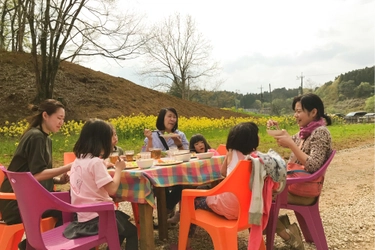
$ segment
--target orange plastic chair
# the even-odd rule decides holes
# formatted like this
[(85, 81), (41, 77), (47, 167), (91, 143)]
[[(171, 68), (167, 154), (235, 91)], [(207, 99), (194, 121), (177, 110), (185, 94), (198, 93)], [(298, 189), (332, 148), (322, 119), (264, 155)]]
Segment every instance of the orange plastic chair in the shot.
[[(250, 203), (252, 194), (249, 185), (252, 170), (251, 161), (241, 160), (237, 165), (230, 175), (225, 178), (222, 182), (210, 190), (184, 189), (182, 193), (179, 237), (178, 250), (185, 250), (187, 245), (188, 233), (191, 223), (192, 223), (205, 229), (210, 234), (215, 250), (225, 250), (229, 249), (234, 250), (238, 250), (237, 239), (237, 232), (250, 228), (252, 224), (248, 224), (248, 216)], [(235, 194), (240, 204), (239, 216), (237, 220), (229, 220), (212, 212), (200, 209), (195, 210), (194, 201), (196, 197), (216, 195), (225, 192), (230, 192)], [(260, 249), (265, 250), (265, 245), (262, 237), (262, 241)]]
[(220, 144), (217, 149), (216, 151), (221, 155), (226, 155), (227, 153), (226, 145), (224, 144)]
[[(24, 228), (22, 223), (10, 225), (5, 224), (4, 222), (0, 222), (0, 241), (1, 250), (18, 250), (18, 244), (22, 239), (24, 232)], [(44, 232), (54, 228), (57, 221), (54, 217), (50, 217), (42, 219), (41, 224), (41, 231)], [(16, 198), (14, 193), (8, 193), (0, 192), (0, 199), (15, 200)], [(5, 176), (1, 170), (0, 173), (0, 187)], [(2, 220), (1, 212), (0, 214), (0, 221)]]
[(64, 152), (64, 165), (68, 164), (72, 162), (76, 159), (76, 157), (74, 153), (75, 152)]

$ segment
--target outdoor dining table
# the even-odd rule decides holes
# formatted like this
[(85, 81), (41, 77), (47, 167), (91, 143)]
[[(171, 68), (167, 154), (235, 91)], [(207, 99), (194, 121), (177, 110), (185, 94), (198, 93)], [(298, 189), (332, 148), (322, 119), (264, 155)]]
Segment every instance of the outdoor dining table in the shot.
[[(190, 161), (172, 165), (158, 166), (154, 166), (148, 169), (130, 169), (122, 171), (121, 176), (121, 182), (114, 199), (117, 201), (128, 201), (134, 203), (138, 203), (139, 210), (140, 232), (140, 249), (144, 250), (155, 249), (154, 235), (153, 230), (153, 210), (157, 205), (158, 213), (158, 220), (159, 240), (167, 239), (168, 235), (167, 215), (165, 191), (165, 188), (177, 185), (192, 185), (196, 186), (216, 181), (222, 179), (220, 172), (220, 168), (225, 156), (215, 156), (211, 158), (202, 160), (192, 159)], [(156, 196), (157, 202), (155, 201)]]

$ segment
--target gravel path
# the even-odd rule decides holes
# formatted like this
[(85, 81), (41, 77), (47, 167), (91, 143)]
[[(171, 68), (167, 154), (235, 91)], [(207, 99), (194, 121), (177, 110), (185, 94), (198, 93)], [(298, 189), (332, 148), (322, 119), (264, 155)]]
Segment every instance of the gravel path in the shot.
[[(374, 195), (374, 144), (366, 144), (368, 145), (338, 151), (327, 171), (325, 182), (320, 202), (320, 209), (328, 245), (330, 250), (353, 250), (351, 249), (371, 250), (375, 249), (375, 218)], [(195, 236), (192, 242), (192, 249), (197, 250), (206, 250), (213, 249), (212, 241), (207, 233), (202, 229), (198, 228)], [(169, 229), (169, 238), (168, 242), (159, 241), (157, 230), (154, 234), (156, 241), (156, 250), (169, 250), (169, 243), (178, 243), (178, 226)], [(238, 234), (238, 250), (247, 250), (247, 243), (248, 231), (243, 231)], [(123, 201), (120, 205), (120, 209), (132, 216), (131, 204)], [(275, 240), (275, 248), (284, 250), (289, 249), (278, 236)], [(289, 211), (281, 210), (281, 213), (288, 213), (292, 222), (296, 221), (294, 214)], [(305, 250), (312, 250), (316, 249), (315, 245), (311, 244), (305, 243)]]

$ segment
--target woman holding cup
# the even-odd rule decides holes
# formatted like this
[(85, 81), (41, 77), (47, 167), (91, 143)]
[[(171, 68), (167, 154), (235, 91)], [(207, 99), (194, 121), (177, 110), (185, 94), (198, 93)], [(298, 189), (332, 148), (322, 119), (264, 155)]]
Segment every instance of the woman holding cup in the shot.
[[(144, 133), (145, 137), (144, 144), (142, 151), (150, 151), (155, 158), (160, 158), (159, 152), (169, 150), (170, 148), (177, 147), (178, 150), (189, 149), (189, 142), (186, 137), (184, 133), (178, 130), (178, 116), (177, 112), (174, 108), (168, 107), (170, 108), (164, 108), (160, 110), (156, 122), (156, 126), (157, 130), (152, 130), (145, 128)], [(182, 185), (177, 185), (172, 187), (166, 188), (166, 205), (168, 214), (172, 214), (176, 205), (181, 199)], [(175, 212), (173, 219), (172, 217), (173, 221), (179, 221), (179, 212)], [(164, 135), (169, 135), (167, 136), (163, 136)]]

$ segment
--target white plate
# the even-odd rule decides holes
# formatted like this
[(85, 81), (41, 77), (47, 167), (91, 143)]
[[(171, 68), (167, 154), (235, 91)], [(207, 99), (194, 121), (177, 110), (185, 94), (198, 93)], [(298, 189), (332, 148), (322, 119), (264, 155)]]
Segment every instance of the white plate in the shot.
[(283, 134), (283, 131), (281, 130), (267, 130), (267, 133), (272, 136), (279, 136)]
[(168, 138), (178, 137), (179, 135), (176, 133), (172, 133), (168, 134), (164, 134), (160, 135), (161, 137)]
[(174, 165), (178, 164), (183, 163), (183, 161), (167, 160), (166, 160), (162, 162), (158, 162), (153, 165), (158, 166), (163, 166)]

